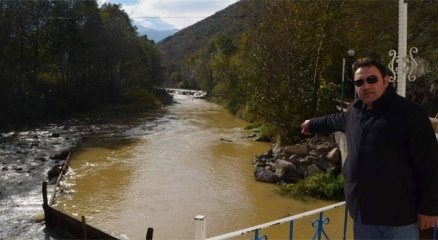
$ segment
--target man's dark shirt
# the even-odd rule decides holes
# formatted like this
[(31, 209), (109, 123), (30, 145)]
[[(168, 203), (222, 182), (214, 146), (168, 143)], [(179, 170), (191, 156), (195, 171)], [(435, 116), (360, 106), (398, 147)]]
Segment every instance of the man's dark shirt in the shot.
[(430, 121), (427, 114), (420, 106), (397, 95), (391, 85), (380, 98), (373, 103), (373, 109), (367, 109), (365, 104), (358, 99), (347, 112), (311, 119), (309, 123), (309, 128), (312, 133), (328, 134), (339, 130), (346, 134), (348, 149), (348, 156), (344, 166), (345, 183), (344, 188), (347, 204), (351, 215), (355, 218), (355, 211), (359, 210), (363, 224), (378, 225), (399, 226), (411, 224), (417, 221), (417, 214), (429, 215), (434, 216), (438, 215), (438, 144)]

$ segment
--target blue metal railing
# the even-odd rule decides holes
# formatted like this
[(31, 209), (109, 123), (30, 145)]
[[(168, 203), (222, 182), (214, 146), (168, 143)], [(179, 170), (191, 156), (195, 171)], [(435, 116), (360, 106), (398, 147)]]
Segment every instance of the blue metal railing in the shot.
[[(265, 235), (260, 236), (260, 230), (268, 228), (277, 225), (285, 223), (289, 223), (289, 239), (292, 240), (294, 236), (294, 221), (300, 219), (307, 217), (312, 215), (319, 214), (319, 218), (312, 222), (312, 226), (316, 227), (315, 233), (312, 239), (316, 239), (320, 240), (324, 236), (327, 240), (328, 237), (324, 230), (324, 226), (330, 222), (329, 218), (325, 217), (323, 213), (328, 210), (334, 209), (343, 206), (345, 206), (345, 202), (341, 202), (335, 204), (309, 211), (299, 214), (276, 220), (262, 224), (252, 227), (244, 229), (209, 238), (206, 239), (211, 240), (217, 240), (228, 239), (251, 233), (252, 231), (254, 234), (254, 240), (265, 240), (269, 238)], [(198, 216), (195, 219), (195, 240), (205, 240), (205, 227), (204, 216)], [(343, 239), (345, 240), (347, 231), (346, 230), (347, 225), (346, 222), (348, 218), (348, 212), (345, 207), (345, 213)]]
[[(320, 212), (319, 216), (320, 217), (312, 222), (312, 227), (316, 228), (316, 230), (314, 235), (312, 238), (313, 240), (316, 239), (320, 240), (322, 236), (322, 234), (324, 235), (326, 239), (330, 239), (329, 238), (324, 230), (324, 225), (329, 224), (330, 220), (329, 218), (323, 216), (323, 212)], [(345, 240), (345, 235), (344, 238)]]
[[(294, 221), (300, 219), (313, 215), (319, 214), (319, 217), (312, 222), (312, 226), (316, 229), (312, 239), (316, 239), (320, 240), (324, 237), (325, 239), (329, 239), (329, 238), (324, 229), (324, 225), (330, 224), (330, 219), (324, 216), (324, 212), (330, 210), (343, 206), (345, 206), (344, 220), (343, 229), (343, 240), (347, 240), (347, 233), (348, 211), (345, 202), (340, 202), (335, 204), (309, 211), (299, 214), (276, 220), (255, 226), (248, 228), (244, 229), (209, 238), (205, 237), (206, 230), (205, 221), (205, 216), (199, 215), (195, 218), (195, 240), (219, 240), (228, 239), (244, 235), (253, 232), (254, 236), (253, 240), (267, 240), (269, 236), (265, 235), (261, 235), (260, 230), (268, 228), (277, 225), (285, 223), (289, 223), (289, 240), (293, 240), (294, 236)], [(438, 228), (437, 226), (433, 229), (432, 238), (433, 240), (437, 240)]]

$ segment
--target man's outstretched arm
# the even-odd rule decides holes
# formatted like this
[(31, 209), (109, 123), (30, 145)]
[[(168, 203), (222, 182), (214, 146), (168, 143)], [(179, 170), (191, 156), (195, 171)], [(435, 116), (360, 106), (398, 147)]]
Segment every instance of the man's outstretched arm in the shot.
[(347, 111), (342, 113), (339, 113), (328, 115), (321, 117), (309, 119), (304, 121), (301, 125), (301, 133), (305, 135), (310, 135), (318, 133), (323, 134), (329, 134), (338, 131), (345, 131), (345, 127), (347, 115)]

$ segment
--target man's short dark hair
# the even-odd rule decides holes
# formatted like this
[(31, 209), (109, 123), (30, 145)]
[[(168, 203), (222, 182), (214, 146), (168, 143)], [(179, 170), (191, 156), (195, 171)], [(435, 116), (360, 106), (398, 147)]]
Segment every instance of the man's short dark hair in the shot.
[(388, 75), (387, 72), (386, 67), (377, 61), (377, 60), (369, 58), (362, 58), (357, 60), (353, 63), (352, 67), (353, 75), (357, 70), (358, 68), (363, 67), (369, 67), (374, 66), (378, 69), (382, 76), (383, 77), (384, 77)]

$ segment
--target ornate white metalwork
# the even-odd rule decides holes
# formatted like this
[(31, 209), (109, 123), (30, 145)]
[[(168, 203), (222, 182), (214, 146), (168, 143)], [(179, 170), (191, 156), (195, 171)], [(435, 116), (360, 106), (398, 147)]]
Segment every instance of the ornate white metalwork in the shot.
[[(413, 73), (416, 68), (417, 68), (418, 64), (415, 59), (413, 55), (418, 53), (418, 49), (416, 47), (412, 47), (411, 49), (410, 47), (409, 55), (402, 59), (404, 67), (404, 72), (408, 72), (408, 80), (412, 82), (416, 80), (416, 76)], [(390, 50), (388, 54), (388, 55), (392, 57), (388, 65), (388, 67), (391, 72), (393, 76), (389, 76), (389, 81), (391, 82), (395, 82), (398, 78), (400, 81), (399, 72), (399, 67), (394, 67), (394, 64), (397, 63), (397, 65), (401, 65), (398, 58), (397, 59), (397, 54), (396, 50)]]
[(416, 76), (412, 74), (415, 69), (417, 68), (418, 64), (413, 56), (413, 54), (417, 54), (418, 53), (418, 49), (416, 47), (412, 47), (409, 52), (409, 57), (406, 58), (406, 71), (409, 72), (408, 76), (408, 80), (412, 82), (416, 80)]
[(392, 76), (389, 76), (389, 81), (391, 82), (395, 82), (397, 80), (397, 76), (398, 68), (397, 66), (394, 70), (394, 63), (396, 62), (397, 54), (396, 50), (390, 50), (389, 52), (389, 56), (392, 56), (392, 58), (388, 65), (389, 70), (392, 72)]

